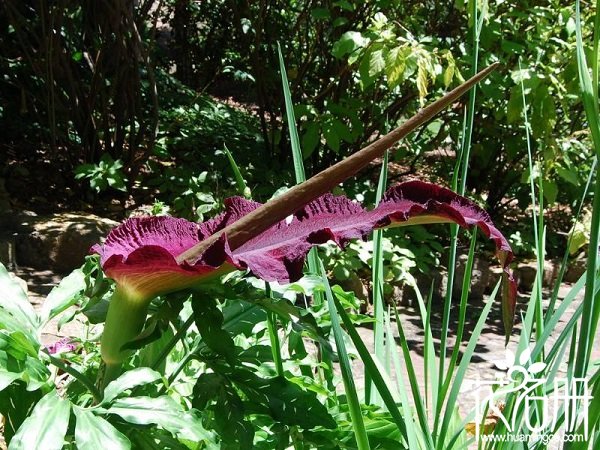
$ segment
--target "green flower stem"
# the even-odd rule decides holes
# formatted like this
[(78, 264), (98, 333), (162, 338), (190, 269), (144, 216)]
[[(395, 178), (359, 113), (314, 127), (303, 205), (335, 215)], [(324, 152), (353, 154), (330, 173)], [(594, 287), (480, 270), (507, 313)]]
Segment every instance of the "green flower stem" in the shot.
[(103, 389), (109, 382), (115, 379), (120, 375), (122, 363), (131, 354), (131, 350), (122, 350), (123, 346), (134, 339), (141, 332), (146, 319), (149, 304), (151, 300), (129, 295), (117, 286), (110, 301), (101, 342), (101, 353), (102, 359), (106, 366), (105, 371), (99, 383), (99, 387)]
[(61, 359), (57, 358), (52, 355), (46, 350), (45, 352), (51, 363), (52, 364), (63, 371), (63, 372), (67, 373), (80, 382), (89, 390), (92, 395), (96, 404), (102, 402), (102, 395), (100, 392), (89, 378), (70, 365), (64, 363)]

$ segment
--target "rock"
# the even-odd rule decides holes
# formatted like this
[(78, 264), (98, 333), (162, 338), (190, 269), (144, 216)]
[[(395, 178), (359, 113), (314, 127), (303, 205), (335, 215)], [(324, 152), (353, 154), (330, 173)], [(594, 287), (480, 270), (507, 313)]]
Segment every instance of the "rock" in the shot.
[(515, 278), (517, 282), (519, 290), (531, 291), (535, 282), (536, 275), (538, 269), (536, 260), (523, 263), (519, 263), (514, 270)]
[(586, 270), (587, 266), (587, 260), (586, 255), (582, 253), (576, 258), (568, 262), (566, 272), (563, 280), (564, 282), (573, 283), (577, 282)]
[(119, 223), (90, 214), (59, 213), (47, 216), (29, 217), (27, 221), (21, 222), (21, 227), (15, 238), (15, 255), (17, 264), (43, 269), (52, 269), (60, 273), (66, 273), (80, 266), (89, 252), (90, 247), (104, 238), (110, 230)]
[[(473, 266), (471, 274), (471, 283), (470, 287), (469, 298), (482, 299), (489, 283), (490, 269), (490, 265), (487, 259), (475, 257), (473, 262)], [(462, 291), (462, 286), (468, 255), (463, 254), (457, 257), (457, 266), (455, 271), (453, 287), (453, 295), (460, 299)]]

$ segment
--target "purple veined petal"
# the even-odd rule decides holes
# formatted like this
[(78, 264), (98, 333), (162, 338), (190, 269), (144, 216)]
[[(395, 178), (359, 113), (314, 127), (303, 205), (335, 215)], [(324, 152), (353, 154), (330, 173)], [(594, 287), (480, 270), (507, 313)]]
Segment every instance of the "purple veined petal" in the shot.
[(343, 196), (324, 195), (311, 202), (295, 213), (289, 221), (280, 221), (267, 230), (232, 251), (225, 235), (208, 249), (196, 265), (178, 264), (175, 258), (201, 240), (222, 229), (261, 205), (238, 197), (227, 199), (225, 212), (211, 220), (198, 224), (169, 217), (150, 217), (129, 219), (110, 233), (104, 245), (92, 247), (92, 252), (100, 254), (104, 272), (112, 278), (132, 297), (149, 298), (164, 293), (190, 287), (208, 278), (238, 268), (248, 268), (258, 277), (267, 281), (290, 282), (300, 278), (306, 255), (313, 245), (334, 241), (343, 248), (350, 239), (366, 238), (373, 229), (416, 224), (452, 222), (466, 228), (477, 227), (495, 243), (497, 256), (504, 269), (503, 282), (503, 316), (506, 329), (512, 328), (517, 293), (516, 284), (508, 267), (514, 256), (507, 240), (494, 225), (486, 212), (473, 202), (443, 187), (419, 181), (412, 181), (389, 188), (377, 209), (369, 210)]
[[(502, 294), (503, 318), (507, 332), (512, 329), (517, 295), (516, 283), (509, 268), (513, 253), (507, 240), (494, 225), (486, 212), (472, 201), (440, 186), (419, 181), (412, 181), (397, 185), (389, 189), (378, 207), (370, 211), (344, 197), (338, 197), (327, 194), (310, 203), (295, 214), (291, 222), (282, 221), (234, 250), (232, 254), (235, 264), (249, 269), (257, 276), (268, 281), (288, 282), (297, 280), (302, 274), (302, 268), (308, 250), (314, 245), (332, 240), (343, 248), (349, 240), (356, 238), (366, 238), (373, 229), (418, 224), (453, 222), (465, 228), (477, 227), (495, 243), (497, 256), (504, 270)], [(245, 201), (237, 197), (235, 201), (238, 210), (243, 209), (239, 204)]]
[(225, 238), (221, 239), (206, 252), (198, 263), (192, 266), (188, 264), (178, 264), (175, 259), (177, 255), (199, 242), (200, 235), (215, 232), (221, 221), (216, 219), (203, 224), (198, 224), (181, 219), (165, 216), (160, 217), (140, 217), (128, 219), (110, 232), (104, 244), (92, 246), (91, 252), (100, 255), (102, 267), (107, 276), (115, 280), (126, 293), (133, 298), (150, 299), (161, 294), (191, 287), (210, 278), (235, 269), (231, 262), (230, 251)]

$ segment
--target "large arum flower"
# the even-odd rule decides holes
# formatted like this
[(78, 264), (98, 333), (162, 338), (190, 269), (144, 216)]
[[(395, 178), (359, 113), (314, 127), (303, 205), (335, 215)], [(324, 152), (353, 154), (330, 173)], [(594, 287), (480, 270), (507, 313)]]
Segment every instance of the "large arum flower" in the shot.
[(417, 180), (397, 185), (389, 189), (377, 208), (368, 210), (345, 197), (326, 194), (307, 204), (287, 219), (279, 222), (236, 248), (230, 248), (226, 232), (220, 235), (193, 264), (177, 261), (180, 255), (258, 208), (261, 204), (238, 197), (227, 199), (225, 212), (215, 218), (200, 224), (170, 217), (146, 217), (129, 219), (110, 233), (104, 244), (93, 246), (92, 251), (100, 255), (103, 269), (107, 275), (115, 280), (117, 287), (110, 305), (102, 341), (102, 356), (108, 368), (120, 365), (127, 354), (120, 349), (141, 331), (150, 301), (158, 295), (200, 285), (208, 279), (236, 269), (247, 269), (256, 276), (267, 281), (290, 282), (300, 278), (307, 251), (314, 245), (333, 241), (343, 248), (350, 239), (367, 237), (373, 229), (418, 224), (453, 222), (465, 228), (477, 227), (495, 243), (497, 256), (504, 270), (503, 313), (506, 330), (510, 333), (516, 298), (516, 286), (508, 266), (514, 256), (507, 241), (494, 225), (487, 213), (473, 202), (445, 188)]

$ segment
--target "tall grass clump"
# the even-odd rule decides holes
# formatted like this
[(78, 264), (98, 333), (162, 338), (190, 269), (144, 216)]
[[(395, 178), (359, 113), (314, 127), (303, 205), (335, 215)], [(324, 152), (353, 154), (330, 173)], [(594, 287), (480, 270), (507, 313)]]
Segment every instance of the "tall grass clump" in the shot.
[[(548, 435), (567, 436), (560, 445), (565, 448), (584, 449), (600, 449), (600, 366), (590, 360), (600, 314), (600, 278), (598, 272), (598, 252), (600, 233), (600, 169), (594, 161), (586, 184), (582, 189), (574, 220), (577, 220), (590, 194), (594, 203), (586, 273), (573, 285), (564, 298), (559, 299), (559, 289), (568, 264), (568, 249), (564, 254), (557, 279), (548, 295), (542, 289), (546, 235), (542, 175), (534, 169), (544, 166), (533, 155), (531, 126), (528, 113), (529, 105), (525, 89), (521, 82), (523, 107), (522, 120), (528, 153), (531, 217), (534, 234), (537, 272), (532, 292), (523, 304), (520, 328), (512, 338), (516, 342), (515, 360), (510, 362), (532, 372), (541, 383), (532, 390), (537, 399), (527, 408), (518, 399), (518, 391), (510, 392), (522, 379), (515, 379), (495, 393), (505, 418), (515, 418), (510, 430), (501, 420), (492, 421), (492, 426), (476, 422), (494, 416), (488, 405), (480, 418), (472, 410), (462, 418), (459, 409), (461, 390), (467, 380), (467, 372), (481, 335), (486, 326), (499, 285), (485, 303), (470, 335), (465, 336), (469, 292), (478, 232), (472, 231), (459, 302), (454, 345), (450, 343), (450, 314), (453, 308), (452, 289), (457, 259), (458, 226), (451, 225), (447, 291), (442, 313), (441, 329), (437, 337), (431, 325), (432, 309), (431, 295), (426, 299), (409, 277), (408, 283), (415, 289), (420, 320), (424, 333), (424, 378), (420, 377), (411, 356), (411, 345), (407, 337), (396, 304), (386, 308), (383, 298), (383, 278), (382, 231), (373, 232), (372, 286), (374, 310), (373, 326), (374, 346), (371, 350), (364, 344), (351, 318), (334, 296), (316, 251), (311, 252), (309, 272), (322, 275), (326, 296), (317, 298), (317, 302), (325, 301), (332, 316), (332, 329), (339, 355), (343, 382), (358, 448), (369, 448), (368, 433), (365, 427), (365, 415), (370, 405), (387, 410), (401, 432), (403, 448), (437, 450), (469, 448), (488, 449), (553, 449), (557, 442), (534, 436), (526, 443), (511, 440), (515, 435), (528, 433), (531, 426), (544, 426), (547, 413), (543, 400), (572, 385), (579, 379), (587, 379), (589, 399), (581, 398), (575, 406), (581, 417), (573, 424), (569, 409), (561, 404)], [(600, 155), (600, 114), (598, 98), (598, 59), (600, 32), (600, 14), (595, 15), (592, 52), (585, 53), (580, 12), (580, 2), (576, 1), (577, 57), (581, 95), (590, 132), (594, 159)], [(471, 89), (465, 109), (459, 150), (450, 184), (457, 193), (464, 194), (468, 175), (474, 123), (477, 112), (477, 90)], [(487, 3), (470, 2), (469, 7), (471, 73), (476, 73), (479, 59), (479, 40), (485, 21)], [(297, 182), (305, 180), (300, 146), (281, 52), (280, 65)], [(349, 340), (365, 368), (364, 393), (353, 382), (346, 344)], [(376, 201), (380, 200), (387, 181), (387, 153), (384, 158), (377, 188)], [(486, 439), (477, 440), (465, 433), (476, 425), (485, 426)], [(583, 290), (583, 299), (565, 325), (559, 325)], [(570, 436), (583, 433), (583, 426), (588, 426), (587, 441), (568, 442)], [(582, 419), (585, 410), (589, 419), (586, 425)], [(566, 378), (558, 376), (566, 365)], [(576, 394), (583, 396), (584, 387), (579, 387)]]

